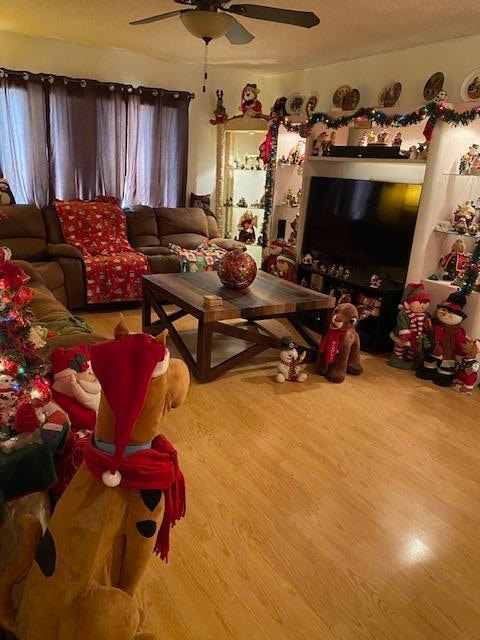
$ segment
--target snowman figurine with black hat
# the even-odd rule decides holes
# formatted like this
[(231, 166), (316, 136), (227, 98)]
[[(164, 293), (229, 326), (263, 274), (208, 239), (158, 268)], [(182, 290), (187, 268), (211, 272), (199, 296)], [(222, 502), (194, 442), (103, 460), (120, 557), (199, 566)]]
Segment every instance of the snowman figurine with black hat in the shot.
[(416, 377), (426, 380), (432, 380), (437, 386), (450, 387), (455, 377), (457, 362), (462, 358), (462, 346), (467, 336), (461, 324), (467, 316), (463, 310), (466, 303), (466, 297), (461, 291), (450, 294), (446, 300), (438, 305), (435, 317), (432, 322), (432, 329), (429, 338), (429, 347), (425, 350), (423, 366), (416, 373)]

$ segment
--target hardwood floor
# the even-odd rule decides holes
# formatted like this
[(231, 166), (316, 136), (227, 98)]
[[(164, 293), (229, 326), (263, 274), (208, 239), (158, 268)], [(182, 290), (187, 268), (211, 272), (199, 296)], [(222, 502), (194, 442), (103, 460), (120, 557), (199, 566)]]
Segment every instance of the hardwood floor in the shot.
[[(480, 391), (468, 398), (417, 380), (412, 373), (391, 369), (382, 358), (362, 354), (365, 375), (335, 386), (312, 373), (305, 384), (272, 382), (276, 352), (261, 353), (254, 362), (207, 385), (192, 384), (186, 404), (168, 416), (163, 432), (175, 442), (187, 481), (187, 517), (173, 531), (169, 565), (155, 561), (155, 573), (149, 575), (144, 604), (161, 640), (471, 640), (480, 638)], [(99, 333), (110, 334), (119, 314), (84, 315)], [(132, 330), (140, 330), (140, 310), (125, 312)], [(189, 327), (186, 318), (178, 326)]]

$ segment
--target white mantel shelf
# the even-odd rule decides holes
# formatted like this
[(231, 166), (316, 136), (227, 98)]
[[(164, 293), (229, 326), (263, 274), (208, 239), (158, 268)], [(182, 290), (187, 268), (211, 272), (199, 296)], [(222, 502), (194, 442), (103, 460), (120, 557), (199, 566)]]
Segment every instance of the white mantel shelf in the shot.
[(407, 159), (403, 160), (399, 159), (369, 158), (341, 157), (317, 156), (310, 156), (305, 160), (316, 162), (320, 161), (327, 162), (346, 162), (350, 163), (354, 162), (365, 163), (365, 164), (370, 163), (393, 164), (399, 165), (426, 164), (426, 160), (413, 160)]

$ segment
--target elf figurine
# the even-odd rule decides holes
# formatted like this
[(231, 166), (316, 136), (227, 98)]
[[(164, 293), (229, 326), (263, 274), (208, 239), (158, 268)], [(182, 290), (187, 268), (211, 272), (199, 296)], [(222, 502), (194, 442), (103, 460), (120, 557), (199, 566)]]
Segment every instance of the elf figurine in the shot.
[(463, 239), (459, 238), (452, 244), (451, 251), (441, 258), (440, 265), (443, 268), (444, 272), (442, 276), (442, 280), (451, 281), (455, 280), (458, 276), (462, 274), (466, 266), (466, 262), (468, 258), (468, 254), (465, 253), (465, 245)]
[(466, 296), (459, 291), (449, 295), (446, 300), (437, 306), (437, 311), (432, 323), (432, 329), (427, 338), (429, 347), (425, 350), (423, 365), (416, 373), (416, 377), (426, 380), (432, 380), (437, 386), (450, 387), (455, 377), (456, 364), (464, 355), (462, 346), (466, 339), (465, 329), (460, 325), (467, 316), (463, 310), (466, 303)]
[(480, 365), (477, 356), (480, 350), (478, 340), (467, 340), (461, 346), (463, 352), (463, 356), (458, 366), (456, 375), (453, 381), (452, 388), (456, 391), (470, 396), (477, 382)]
[(425, 332), (431, 329), (431, 322), (427, 312), (430, 302), (430, 297), (425, 291), (422, 284), (408, 284), (404, 291), (399, 309), (396, 326), (390, 335), (394, 343), (394, 349), (389, 362), (391, 366), (404, 369), (413, 369), (417, 355), (421, 354), (425, 338)]

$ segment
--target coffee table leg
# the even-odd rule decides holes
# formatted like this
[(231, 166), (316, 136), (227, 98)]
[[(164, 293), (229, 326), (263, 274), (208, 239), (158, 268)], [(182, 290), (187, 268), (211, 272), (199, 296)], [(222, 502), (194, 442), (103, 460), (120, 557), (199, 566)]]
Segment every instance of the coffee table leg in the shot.
[(213, 323), (207, 323), (202, 320), (198, 320), (197, 353), (196, 363), (197, 375), (197, 379), (201, 382), (206, 382), (210, 380), (211, 374), (211, 363), (213, 327)]

